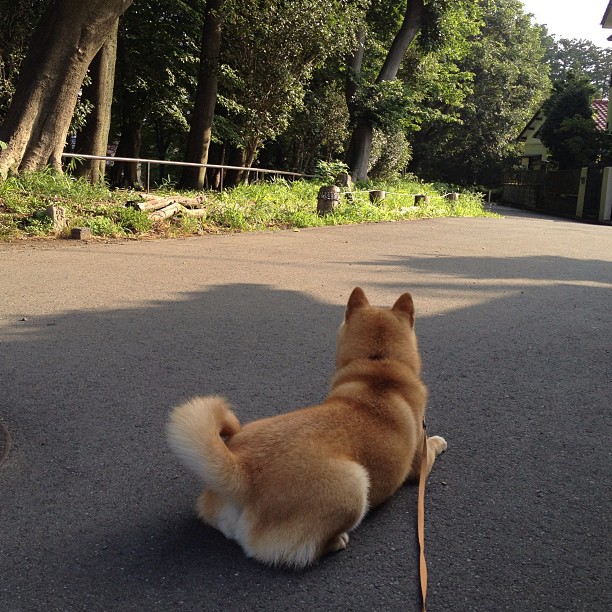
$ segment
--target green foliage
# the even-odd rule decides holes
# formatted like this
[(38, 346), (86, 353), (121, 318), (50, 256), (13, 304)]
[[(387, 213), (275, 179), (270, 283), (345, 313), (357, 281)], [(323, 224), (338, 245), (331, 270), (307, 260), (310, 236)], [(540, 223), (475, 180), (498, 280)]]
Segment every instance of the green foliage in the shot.
[(227, 0), (223, 29), (232, 34), (224, 38), (221, 61), (224, 66), (221, 74), (219, 104), (223, 109), (215, 119), (214, 130), (216, 138), (229, 141), (246, 152), (247, 162), (265, 142), (273, 140), (286, 129), (293, 114), (302, 109), (307, 85), (313, 73), (329, 56), (343, 54), (348, 50), (352, 39), (351, 21), (357, 14), (356, 3), (348, 0), (333, 0), (324, 4), (317, 0), (274, 0), (270, 2), (253, 2), (245, 0)]
[(48, 170), (8, 178), (0, 183), (0, 236), (8, 237), (20, 235), (42, 236), (52, 234), (52, 223), (44, 210), (51, 205), (62, 206), (66, 211), (69, 227), (79, 226), (90, 227), (95, 235), (106, 236), (122, 236), (147, 233), (153, 225), (146, 213), (123, 207), (121, 199), (126, 199), (129, 195), (110, 191), (104, 185), (98, 184), (93, 185), (82, 179), (76, 179)]
[(406, 168), (412, 156), (412, 149), (403, 131), (399, 130), (391, 133), (387, 133), (379, 131), (374, 132), (370, 161), (369, 176), (373, 179), (389, 179), (396, 178), (400, 169)]
[(595, 91), (587, 76), (570, 71), (563, 80), (555, 84), (555, 90), (552, 96), (548, 99), (543, 108), (546, 119), (539, 132), (540, 138), (551, 154), (551, 160), (560, 170), (582, 167), (594, 162), (598, 153), (598, 142), (595, 122), (591, 104)]
[(546, 49), (545, 61), (550, 68), (551, 79), (555, 82), (563, 80), (569, 71), (578, 72), (584, 74), (595, 89), (596, 94), (600, 97), (607, 97), (609, 88), (610, 75), (612, 74), (612, 49), (599, 47), (589, 40), (579, 39), (557, 38), (544, 34), (543, 39), (543, 44)]
[(142, 153), (146, 156), (162, 159), (177, 159), (182, 155), (183, 143), (188, 131), (188, 117), (192, 107), (199, 61), (201, 30), (204, 3), (179, 0), (140, 0), (133, 4), (120, 20), (118, 54), (115, 83), (113, 120), (111, 140), (116, 138), (124, 122), (142, 123)]
[[(69, 227), (88, 227), (96, 237), (121, 238), (132, 236), (165, 236), (238, 231), (253, 231), (386, 221), (445, 216), (485, 216), (481, 194), (465, 192), (456, 203), (443, 198), (445, 187), (420, 182), (412, 177), (402, 180), (388, 180), (365, 184), (353, 193), (353, 202), (343, 198), (334, 212), (321, 218), (316, 212), (317, 196), (321, 181), (287, 181), (282, 179), (241, 186), (222, 193), (207, 193), (205, 201), (206, 217), (197, 219), (178, 215), (167, 220), (153, 223), (147, 214), (124, 206), (124, 201), (134, 196), (127, 192), (111, 192), (101, 187), (93, 187), (84, 182), (46, 172), (0, 182), (0, 237), (53, 236), (53, 229), (44, 209), (52, 203), (66, 208)], [(373, 205), (369, 200), (368, 188), (386, 190), (387, 198)], [(417, 192), (431, 196), (429, 205), (414, 207), (414, 196)], [(49, 195), (55, 188), (62, 197)]]
[(339, 174), (348, 173), (348, 167), (344, 162), (336, 161), (317, 160), (315, 167), (315, 179), (326, 185), (330, 185), (334, 184)]
[(0, 124), (7, 110), (14, 92), (21, 64), (26, 54), (31, 35), (40, 16), (51, 0), (0, 0)]
[(464, 87), (465, 97), (441, 105), (436, 95), (423, 100), (426, 111), (421, 131), (416, 131), (411, 135), (414, 151), (413, 170), (427, 178), (436, 178), (463, 185), (482, 184), (494, 186), (498, 183), (505, 168), (514, 161), (517, 151), (516, 138), (548, 93), (550, 86), (547, 67), (543, 62), (544, 50), (542, 46), (540, 28), (532, 24), (519, 0), (479, 0), (483, 24), (480, 34), (470, 40), (469, 52), (458, 62), (456, 76), (460, 78), (467, 74), (474, 75), (470, 91)]
[(309, 86), (310, 90), (305, 95), (302, 108), (294, 112), (288, 129), (277, 138), (275, 142), (266, 144), (259, 157), (262, 166), (291, 170), (306, 173), (312, 173), (317, 158), (329, 161), (343, 156), (345, 143), (349, 137), (348, 127), (349, 116), (344, 93), (344, 84), (337, 80), (340, 74), (338, 66), (332, 64), (316, 72)]
[(354, 111), (351, 119), (355, 125), (363, 118), (376, 129), (385, 132), (392, 132), (409, 124), (412, 117), (409, 92), (405, 84), (399, 80), (377, 82), (370, 84), (360, 84), (356, 95), (353, 100)]

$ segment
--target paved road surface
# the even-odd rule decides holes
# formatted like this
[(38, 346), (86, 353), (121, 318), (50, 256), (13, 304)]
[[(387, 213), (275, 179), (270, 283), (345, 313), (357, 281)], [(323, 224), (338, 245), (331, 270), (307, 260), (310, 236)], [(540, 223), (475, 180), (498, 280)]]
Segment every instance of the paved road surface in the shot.
[(427, 547), (430, 579), (429, 610), (469, 611), (612, 610), (610, 411), (612, 403), (612, 228), (513, 213), (502, 218), (449, 219), (121, 244), (0, 245), (0, 420), (12, 433), (13, 447), (0, 472), (0, 611), (299, 610), (418, 610), (415, 486), (404, 487), (390, 502), (373, 512), (352, 536), (349, 547), (302, 574), (269, 569), (245, 558), (239, 547), (196, 521), (192, 509), (199, 484), (168, 452), (163, 427), (170, 407), (195, 393), (225, 393), (244, 422), (322, 400), (333, 365), (335, 331), (351, 288), (362, 285), (374, 303), (389, 305), (405, 290), (413, 291), (430, 400), (429, 433), (445, 435), (450, 446), (430, 475), (427, 496)]

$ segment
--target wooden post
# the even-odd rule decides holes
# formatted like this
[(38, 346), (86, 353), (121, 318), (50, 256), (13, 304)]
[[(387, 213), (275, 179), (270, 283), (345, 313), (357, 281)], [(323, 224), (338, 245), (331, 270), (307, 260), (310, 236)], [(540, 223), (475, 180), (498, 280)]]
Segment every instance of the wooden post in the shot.
[(369, 193), (369, 197), (370, 201), (374, 204), (380, 201), (385, 199), (387, 193), (383, 190), (370, 190)]
[(430, 197), (426, 195), (422, 194), (416, 194), (415, 196), (415, 200), (414, 202), (417, 206), (421, 204), (428, 205), (430, 201)]
[(340, 198), (340, 188), (335, 185), (323, 186), (318, 190), (317, 211), (318, 215), (322, 216), (331, 212), (336, 208)]

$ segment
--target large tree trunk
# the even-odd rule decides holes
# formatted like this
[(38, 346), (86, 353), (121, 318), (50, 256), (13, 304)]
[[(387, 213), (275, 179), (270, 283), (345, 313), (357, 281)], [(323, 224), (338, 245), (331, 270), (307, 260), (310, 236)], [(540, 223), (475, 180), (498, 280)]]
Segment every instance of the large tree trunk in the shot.
[(15, 173), (40, 169), (49, 165), (61, 172), (61, 157), (69, 128), (72, 115), (82, 83), (88, 67), (96, 54), (107, 39), (119, 16), (129, 7), (133, 0), (56, 0), (43, 17), (33, 35), (28, 54), (23, 65), (17, 87), (3, 124), (0, 128), (0, 140), (8, 144), (0, 154), (0, 178), (11, 172)]
[(356, 32), (356, 47), (353, 53), (347, 59), (347, 67), (345, 89), (346, 102), (350, 113), (353, 114), (355, 107), (354, 102), (354, 98), (358, 91), (358, 80), (360, 76), (363, 60), (365, 50), (366, 34), (365, 30), (361, 29)]
[(346, 163), (350, 170), (352, 181), (367, 180), (369, 162), (373, 137), (373, 127), (369, 121), (365, 118), (361, 118), (355, 126), (353, 130), (351, 139), (346, 156)]
[[(118, 18), (107, 40), (96, 55), (90, 66), (91, 84), (83, 88), (83, 97), (93, 104), (93, 110), (88, 116), (85, 126), (77, 136), (75, 152), (99, 156), (106, 156), (111, 118), (111, 113), (117, 46), (118, 22)], [(93, 183), (104, 180), (105, 160), (85, 160), (75, 168), (75, 176), (86, 177)]]
[[(406, 51), (421, 28), (425, 14), (423, 0), (409, 0), (402, 25), (395, 37), (377, 78), (376, 83), (395, 79)], [(372, 142), (373, 126), (365, 117), (355, 123), (347, 153), (346, 162), (350, 169), (353, 181), (366, 180)], [(352, 101), (356, 92), (356, 85), (352, 75), (358, 76), (361, 68), (364, 39), (361, 31), (358, 35), (358, 47), (353, 55), (348, 59), (347, 64), (349, 70), (346, 93), (349, 111), (353, 120), (355, 109)]]
[[(198, 82), (185, 156), (185, 162), (206, 164), (208, 159), (208, 152), (211, 139), (212, 125), (217, 94), (218, 81), (219, 56), (221, 40), (221, 19), (220, 10), (224, 0), (207, 0), (203, 27)], [(202, 167), (185, 167), (182, 172), (181, 187), (200, 190), (204, 188), (206, 169)]]

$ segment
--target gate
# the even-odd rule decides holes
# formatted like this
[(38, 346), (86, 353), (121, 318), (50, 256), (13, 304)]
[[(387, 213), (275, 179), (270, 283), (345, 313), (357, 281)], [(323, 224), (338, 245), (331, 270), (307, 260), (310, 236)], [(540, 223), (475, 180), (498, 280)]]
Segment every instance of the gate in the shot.
[(603, 180), (603, 166), (589, 166), (587, 170), (583, 211), (582, 218), (598, 220), (601, 197), (602, 184)]

